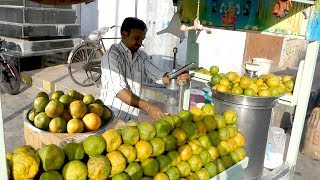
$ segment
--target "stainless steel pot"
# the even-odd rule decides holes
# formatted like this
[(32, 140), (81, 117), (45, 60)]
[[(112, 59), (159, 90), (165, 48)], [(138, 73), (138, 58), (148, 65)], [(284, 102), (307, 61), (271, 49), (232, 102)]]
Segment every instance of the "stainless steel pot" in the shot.
[(246, 141), (244, 147), (246, 151), (249, 158), (249, 163), (247, 167), (244, 172), (244, 179), (257, 179), (262, 176), (264, 165), (264, 159), (266, 147), (269, 126), (272, 112), (272, 108), (277, 105), (277, 100), (282, 96), (268, 97), (254, 97), (242, 95), (237, 95), (222, 93), (212, 90), (212, 100), (218, 114), (221, 114), (229, 108), (237, 113), (238, 117), (237, 125), (240, 131), (245, 137)]

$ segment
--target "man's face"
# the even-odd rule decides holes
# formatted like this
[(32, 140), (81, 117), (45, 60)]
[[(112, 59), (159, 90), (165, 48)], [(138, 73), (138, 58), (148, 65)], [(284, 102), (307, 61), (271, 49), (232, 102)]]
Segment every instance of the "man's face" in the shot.
[(131, 29), (131, 31), (129, 32), (124, 31), (122, 34), (122, 40), (125, 45), (132, 51), (130, 52), (136, 52), (142, 45), (143, 40), (145, 39), (146, 31), (145, 31), (138, 29)]

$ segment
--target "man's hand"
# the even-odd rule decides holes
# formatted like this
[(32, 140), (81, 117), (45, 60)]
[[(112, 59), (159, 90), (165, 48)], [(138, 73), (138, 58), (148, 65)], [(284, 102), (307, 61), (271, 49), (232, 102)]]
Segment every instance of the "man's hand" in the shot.
[(180, 83), (178, 82), (182, 82), (186, 83), (190, 81), (190, 76), (188, 71), (186, 71), (184, 72), (178, 76), (177, 77), (177, 82)]
[(163, 116), (164, 118), (165, 114), (161, 109), (161, 108), (155, 105), (151, 104), (147, 109), (146, 112), (147, 110), (147, 112), (153, 120), (160, 120)]

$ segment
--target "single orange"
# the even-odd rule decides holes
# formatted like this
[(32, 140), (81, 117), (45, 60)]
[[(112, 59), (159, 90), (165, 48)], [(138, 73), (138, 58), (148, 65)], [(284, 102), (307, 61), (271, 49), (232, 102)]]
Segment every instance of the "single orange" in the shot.
[(258, 86), (259, 86), (263, 84), (263, 79), (259, 78), (260, 79), (256, 79), (258, 80), (254, 83)]
[(215, 85), (211, 88), (214, 90), (217, 90), (217, 88), (219, 84)]
[(93, 131), (98, 129), (101, 125), (101, 120), (99, 116), (97, 114), (93, 113), (89, 113), (84, 116), (82, 120), (84, 124), (85, 129), (89, 131)]
[(278, 85), (279, 92), (280, 90), (280, 95), (283, 94), (284, 94), (285, 90), (285, 88), (284, 84), (280, 83), (279, 87)]
[(217, 84), (216, 90), (219, 92), (225, 93), (228, 92), (228, 86), (226, 86), (223, 84), (219, 84), (218, 86)]
[(219, 76), (223, 79), (227, 78), (225, 77), (227, 76), (223, 73), (219, 73)]
[(239, 83), (240, 81), (240, 76), (237, 75), (235, 79), (234, 78), (233, 83)]
[(228, 72), (226, 75), (227, 79), (232, 82), (233, 81), (237, 78), (237, 73), (235, 72)]
[(285, 92), (289, 92), (292, 93), (294, 88), (294, 81), (293, 80), (289, 80), (285, 82), (284, 81), (285, 91)]
[(213, 86), (219, 84), (221, 79), (221, 78), (218, 74), (214, 74), (214, 76), (213, 74), (210, 81)]
[(239, 86), (243, 89), (244, 89), (248, 88), (251, 83), (250, 77), (249, 79), (247, 76), (243, 76), (240, 78), (240, 82)]
[(237, 86), (235, 87), (233, 87), (233, 89), (231, 91), (232, 94), (240, 95), (243, 94), (243, 89), (241, 87)]
[(264, 83), (262, 83), (259, 87), (258, 85), (259, 89), (259, 90), (266, 89), (270, 88)]
[(292, 77), (288, 75), (285, 75), (284, 77), (283, 75), (282, 82), (285, 82), (289, 80), (292, 80)]
[(242, 134), (238, 133), (235, 137), (232, 138), (236, 141), (237, 147), (242, 147), (245, 143), (245, 138)]
[(259, 87), (255, 84), (253, 83), (249, 85), (249, 88), (253, 89), (255, 92), (256, 93), (258, 93), (259, 89)]
[(245, 89), (243, 94), (249, 96), (256, 96), (257, 95), (255, 91), (256, 90), (254, 90), (251, 88), (247, 88)]
[(277, 87), (270, 87), (269, 89), (271, 97), (272, 96), (276, 96), (280, 95), (280, 89)]
[(67, 132), (70, 133), (79, 133), (83, 132), (84, 128), (84, 124), (83, 123), (80, 119), (76, 118), (69, 120), (67, 124)]
[(220, 84), (222, 84), (228, 87), (229, 87), (230, 83), (228, 79), (226, 78), (227, 79), (222, 79), (220, 80)]
[(261, 96), (266, 96), (264, 97), (270, 96), (270, 93), (269, 89), (261, 89), (260, 91), (259, 89), (258, 95)]
[(269, 77), (266, 79), (266, 84), (270, 87), (275, 87), (279, 86), (280, 82), (280, 78), (277, 76), (274, 75)]
[(230, 138), (225, 141), (229, 144), (230, 150), (230, 152), (232, 152), (238, 147), (237, 144), (236, 140), (234, 138)]

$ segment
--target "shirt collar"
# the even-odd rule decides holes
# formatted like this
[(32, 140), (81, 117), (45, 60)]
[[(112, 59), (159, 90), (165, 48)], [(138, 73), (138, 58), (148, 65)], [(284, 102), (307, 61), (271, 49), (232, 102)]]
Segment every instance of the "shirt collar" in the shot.
[(132, 54), (129, 48), (121, 41), (120, 40), (119, 45), (124, 49), (125, 53), (130, 54), (130, 56), (134, 62), (137, 58), (135, 57), (139, 55), (139, 53), (140, 49), (139, 48), (137, 52), (135, 52), (132, 56)]
[(131, 52), (125, 44), (121, 41), (120, 40), (119, 44), (125, 51), (126, 53), (130, 52), (131, 54)]

